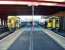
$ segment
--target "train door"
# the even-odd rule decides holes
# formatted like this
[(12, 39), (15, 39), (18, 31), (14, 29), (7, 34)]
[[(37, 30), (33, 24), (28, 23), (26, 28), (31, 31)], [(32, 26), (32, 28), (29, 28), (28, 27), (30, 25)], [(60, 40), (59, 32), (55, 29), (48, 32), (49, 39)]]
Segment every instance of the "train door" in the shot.
[(47, 23), (47, 27), (48, 29), (52, 29), (52, 19), (49, 19)]

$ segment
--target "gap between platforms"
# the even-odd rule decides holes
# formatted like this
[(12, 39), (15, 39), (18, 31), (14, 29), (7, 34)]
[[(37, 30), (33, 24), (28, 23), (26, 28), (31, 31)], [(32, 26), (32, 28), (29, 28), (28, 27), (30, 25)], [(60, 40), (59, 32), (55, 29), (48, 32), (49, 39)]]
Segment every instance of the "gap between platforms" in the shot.
[(9, 35), (9, 32), (5, 32), (1, 34), (0, 37), (0, 38), (7, 35), (8, 33)]
[[(15, 41), (21, 34), (23, 32), (22, 28), (15, 31), (15, 32), (9, 35), (1, 40), (0, 41), (0, 50), (7, 50)], [(22, 31), (21, 32), (21, 30), (22, 30)]]
[(53, 39), (63, 48), (65, 49), (65, 37), (62, 36), (50, 30), (43, 28), (43, 32), (44, 32)]

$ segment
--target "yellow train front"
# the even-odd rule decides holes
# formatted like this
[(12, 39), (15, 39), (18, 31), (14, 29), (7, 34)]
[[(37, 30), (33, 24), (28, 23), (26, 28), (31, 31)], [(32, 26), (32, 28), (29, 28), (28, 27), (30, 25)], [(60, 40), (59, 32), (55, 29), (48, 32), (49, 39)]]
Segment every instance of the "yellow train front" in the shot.
[(8, 26), (9, 31), (13, 31), (19, 28), (20, 27), (20, 23), (18, 22), (20, 22), (20, 18), (15, 16), (8, 16), (7, 24)]
[(54, 17), (50, 18), (47, 22), (47, 28), (50, 29), (59, 29), (60, 27), (59, 17)]

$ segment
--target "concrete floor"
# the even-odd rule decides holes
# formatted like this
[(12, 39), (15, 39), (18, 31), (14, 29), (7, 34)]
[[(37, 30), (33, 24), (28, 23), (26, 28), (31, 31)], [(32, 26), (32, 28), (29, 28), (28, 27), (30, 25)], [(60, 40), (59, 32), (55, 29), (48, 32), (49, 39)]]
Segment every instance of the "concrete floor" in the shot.
[[(45, 29), (44, 31), (43, 29), (39, 27), (35, 27), (33, 31), (31, 28), (31, 27), (27, 28), (23, 28), (24, 30), (21, 34), (16, 40), (8, 49), (9, 50), (65, 50), (65, 49), (61, 47), (58, 43), (45, 33)], [(22, 31), (21, 29), (20, 31)]]
[(65, 50), (65, 37), (62, 36), (57, 33), (55, 33), (52, 31), (39, 26), (40, 25), (38, 25), (33, 27), (29, 26), (31, 27), (27, 26), (23, 27), (20, 29), (19, 29), (13, 33), (9, 35), (1, 40), (0, 41), (0, 50)]

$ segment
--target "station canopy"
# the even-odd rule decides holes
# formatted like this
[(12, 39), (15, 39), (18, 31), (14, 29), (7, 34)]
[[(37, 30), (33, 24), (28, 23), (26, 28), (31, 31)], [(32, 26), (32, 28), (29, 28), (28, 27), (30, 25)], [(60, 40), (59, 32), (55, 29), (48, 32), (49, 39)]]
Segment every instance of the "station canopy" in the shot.
[(59, 2), (65, 2), (65, 0), (0, 0), (1, 1), (48, 1)]
[(47, 1), (58, 2), (65, 2), (65, 0), (36, 0), (39, 1)]

